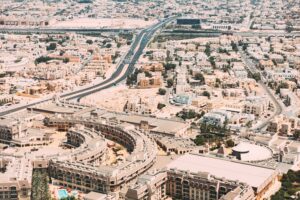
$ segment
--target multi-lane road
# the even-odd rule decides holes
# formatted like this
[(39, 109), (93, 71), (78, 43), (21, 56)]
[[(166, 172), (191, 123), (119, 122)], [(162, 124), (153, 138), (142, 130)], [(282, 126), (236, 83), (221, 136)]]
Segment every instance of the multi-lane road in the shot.
[[(176, 18), (174, 17), (165, 19), (154, 25), (141, 31), (135, 38), (135, 39), (126, 55), (118, 64), (116, 71), (107, 79), (102, 82), (98, 84), (92, 85), (83, 89), (81, 89), (66, 93), (60, 95), (60, 97), (69, 100), (75, 99), (80, 100), (81, 98), (102, 90), (109, 88), (125, 80), (129, 74), (131, 74), (134, 70), (135, 63), (136, 63), (142, 53), (144, 49), (147, 45), (156, 31), (166, 24), (174, 20)], [(48, 97), (25, 105), (19, 105), (9, 108), (11, 109), (4, 110), (0, 112), (0, 116), (15, 112), (45, 102), (49, 101), (53, 98)]]
[[(133, 72), (135, 68), (134, 66), (145, 48), (151, 39), (154, 33), (165, 24), (168, 23), (174, 19), (175, 18), (170, 18), (165, 20), (164, 20), (155, 25), (141, 31), (137, 36), (126, 56), (124, 58), (119, 64), (116, 71), (113, 73), (111, 77), (100, 83), (84, 89), (75, 91), (61, 96), (62, 97), (68, 100), (75, 99), (76, 99), (80, 100), (81, 98), (104, 89), (106, 89), (115, 85), (123, 81), (127, 78), (127, 76)], [(128, 65), (126, 61), (130, 61), (128, 63)]]
[[(206, 29), (200, 30), (194, 30), (167, 30), (162, 33), (168, 35), (189, 35), (201, 37), (216, 37), (223, 34), (230, 34), (243, 37), (266, 37), (270, 36), (279, 37), (300, 37), (300, 31), (295, 31), (291, 33), (288, 33), (284, 31), (277, 30), (257, 30), (235, 31), (230, 31), (210, 30)], [(9, 33), (32, 34), (61, 34), (69, 32), (75, 32), (79, 34), (89, 34), (105, 32), (121, 32), (135, 31), (136, 29), (129, 29), (124, 28), (122, 29), (114, 28), (116, 29), (110, 28), (89, 28), (79, 27), (67, 28), (59, 27), (61, 28), (51, 27), (36, 28), (24, 27), (15, 27), (13, 28), (3, 27), (0, 29), (0, 33)]]

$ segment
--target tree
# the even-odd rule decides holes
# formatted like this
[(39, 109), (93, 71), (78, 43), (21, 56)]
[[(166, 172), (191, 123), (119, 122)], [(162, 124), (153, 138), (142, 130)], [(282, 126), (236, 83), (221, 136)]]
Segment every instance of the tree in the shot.
[(49, 177), (46, 169), (34, 169), (33, 171), (32, 180), (31, 199), (34, 200), (51, 200), (51, 195), (50, 195), (48, 183), (49, 183)]
[(157, 109), (159, 109), (160, 110), (166, 106), (165, 104), (159, 103), (158, 102)]
[(201, 83), (205, 83), (205, 79), (202, 73), (196, 73), (195, 75), (195, 79), (200, 81)]
[(134, 85), (137, 81), (137, 77), (138, 73), (142, 72), (141, 71), (137, 69), (136, 69), (133, 74), (127, 76), (126, 85)]
[(203, 136), (201, 135), (197, 135), (194, 141), (194, 143), (198, 146), (200, 146), (204, 145), (206, 141), (205, 140)]
[(62, 39), (58, 41), (58, 44), (61, 45), (64, 43), (65, 43), (66, 40), (64, 39)]
[(255, 21), (252, 21), (250, 27), (250, 29), (256, 29), (258, 28), (254, 27), (255, 23)]
[[(288, 174), (284, 174), (281, 180), (282, 184), (280, 190), (273, 195), (271, 196), (271, 200), (275, 200), (290, 199), (295, 199), (291, 197), (294, 196), (298, 191), (299, 193), (300, 177), (300, 171), (294, 171), (290, 170), (286, 173)], [(299, 197), (298, 198), (299, 200)]]
[(174, 80), (172, 79), (168, 79), (167, 82), (167, 87), (171, 88), (174, 84)]
[(215, 59), (212, 55), (210, 58), (209, 56), (209, 61), (210, 63), (213, 67), (214, 69), (216, 67), (215, 60)]
[(150, 72), (146, 71), (144, 72), (146, 77), (151, 78), (152, 76), (152, 74)]
[(164, 67), (166, 71), (173, 69), (177, 68), (176, 67), (176, 64), (170, 63), (164, 63), (163, 66)]
[(68, 63), (70, 59), (68, 58), (64, 58), (63, 61), (63, 63)]
[(36, 65), (40, 63), (47, 62), (53, 59), (47, 56), (41, 56), (35, 59), (35, 63)]
[(159, 88), (158, 94), (159, 93), (161, 95), (165, 95), (166, 94), (166, 90), (162, 88)]
[(199, 119), (205, 115), (205, 111), (203, 111), (199, 114), (198, 114), (197, 118), (199, 118)]
[(230, 53), (226, 50), (228, 49), (218, 48), (218, 52), (220, 53), (224, 53), (228, 55), (230, 55)]
[(11, 88), (9, 90), (9, 94), (13, 94), (17, 92), (17, 87), (15, 86), (11, 86)]
[(46, 47), (47, 52), (48, 51), (55, 50), (57, 46), (56, 43), (50, 43), (50, 45)]
[(126, 81), (126, 85), (130, 85), (129, 86), (134, 84), (135, 82), (133, 80), (131, 75), (128, 75)]
[(73, 196), (69, 196), (71, 197), (62, 198), (61, 200), (78, 200)]
[(93, 41), (91, 39), (87, 39), (89, 40), (86, 40), (86, 43), (91, 45), (92, 43), (93, 45)]
[(271, 196), (271, 200), (281, 200), (285, 199), (285, 195), (284, 191), (281, 191), (281, 190), (275, 193), (275, 194)]
[(248, 47), (248, 43), (247, 45), (246, 43), (242, 45), (244, 46), (242, 47), (243, 51), (246, 51)]
[(217, 77), (215, 81), (217, 84), (221, 84), (221, 80), (218, 78)]
[(59, 54), (61, 56), (63, 56), (65, 52), (66, 51), (61, 50)]
[(210, 57), (211, 53), (210, 44), (208, 43), (207, 42), (206, 47), (204, 53), (208, 56), (206, 57)]
[(233, 51), (237, 52), (238, 51), (238, 47), (236, 43), (232, 41), (231, 44)]
[(286, 25), (286, 32), (290, 33), (295, 30), (294, 29), (294, 28), (291, 22), (287, 22)]
[(222, 67), (222, 70), (225, 72), (229, 72), (229, 71), (231, 68), (230, 61), (228, 61), (228, 64)]
[(254, 73), (252, 76), (252, 78), (256, 80), (256, 81), (260, 81), (261, 80), (261, 76), (260, 73), (256, 72), (258, 73)]
[(106, 46), (106, 48), (111, 48), (112, 46), (112, 44), (108, 43)]
[(248, 128), (252, 127), (252, 121), (248, 121), (245, 126)]
[(167, 54), (166, 58), (166, 62), (168, 62), (172, 60), (172, 57), (171, 59), (170, 52), (171, 54), (170, 50), (167, 50), (166, 54)]
[(234, 147), (235, 144), (233, 140), (232, 139), (228, 139), (230, 140), (227, 140), (225, 144), (226, 144), (226, 147)]
[(204, 91), (202, 94), (202, 95), (207, 97), (210, 98), (210, 93), (208, 91)]
[(191, 110), (184, 110), (177, 113), (176, 116), (182, 118), (183, 120), (196, 118), (197, 117), (197, 113), (193, 110), (189, 109)]
[(293, 135), (294, 139), (296, 140), (300, 139), (300, 130), (295, 130), (295, 133)]

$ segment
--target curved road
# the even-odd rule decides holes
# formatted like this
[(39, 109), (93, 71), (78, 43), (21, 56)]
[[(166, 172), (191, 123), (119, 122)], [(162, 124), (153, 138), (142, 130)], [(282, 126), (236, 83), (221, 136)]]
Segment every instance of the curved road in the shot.
[[(79, 90), (63, 95), (60, 96), (69, 100), (74, 99), (78, 99), (79, 102), (81, 98), (104, 89), (106, 89), (115, 85), (121, 82), (127, 78), (127, 76), (134, 72), (134, 66), (145, 48), (155, 32), (165, 24), (168, 23), (174, 19), (175, 18), (170, 18), (165, 20), (164, 20), (155, 25), (148, 28), (140, 32), (136, 38), (129, 51), (125, 57), (123, 61), (121, 61), (117, 69), (112, 75), (111, 77), (100, 83), (92, 86), (91, 87)], [(124, 69), (126, 65), (125, 61), (130, 60), (128, 67), (125, 72), (123, 75), (122, 72)], [(137, 47), (139, 48), (134, 52)]]
[[(261, 123), (257, 124), (253, 127), (251, 129), (255, 131), (260, 131), (264, 129), (274, 117), (282, 113), (283, 109), (281, 105), (278, 101), (274, 95), (270, 90), (264, 83), (263, 81), (258, 81), (258, 83), (264, 90), (265, 91), (269, 98), (273, 103), (275, 107), (275, 111), (271, 116), (266, 119), (264, 119)], [(261, 73), (256, 67), (252, 60), (249, 60), (240, 47), (239, 50), (241, 57), (244, 61), (246, 65), (246, 69), (252, 74), (257, 73), (261, 74)], [(261, 78), (264, 79), (264, 77), (265, 76), (261, 75)]]
[[(116, 84), (121, 82), (126, 79), (128, 75), (134, 71), (134, 66), (146, 46), (151, 39), (154, 33), (164, 25), (170, 22), (177, 17), (170, 17), (172, 18), (165, 19), (154, 25), (141, 31), (136, 37), (135, 40), (131, 46), (129, 51), (124, 58), (120, 63), (115, 72), (109, 78), (98, 84), (89, 87), (64, 94), (60, 96), (68, 100), (76, 99), (79, 101), (81, 98), (104, 89), (114, 86)], [(6, 115), (27, 108), (41, 103), (46, 102), (53, 98), (49, 97), (44, 99), (24, 105), (19, 105), (4, 111), (0, 112), (0, 116)], [(126, 61), (129, 61), (129, 64), (124, 74), (121, 73), (125, 69)], [(138, 49), (135, 51), (136, 47)]]

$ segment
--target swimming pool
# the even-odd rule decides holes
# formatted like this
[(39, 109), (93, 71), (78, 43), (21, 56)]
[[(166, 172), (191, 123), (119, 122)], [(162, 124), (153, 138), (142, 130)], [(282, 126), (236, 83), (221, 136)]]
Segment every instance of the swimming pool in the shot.
[(69, 197), (68, 196), (68, 192), (64, 189), (60, 189), (62, 190), (58, 190), (58, 198), (61, 199)]

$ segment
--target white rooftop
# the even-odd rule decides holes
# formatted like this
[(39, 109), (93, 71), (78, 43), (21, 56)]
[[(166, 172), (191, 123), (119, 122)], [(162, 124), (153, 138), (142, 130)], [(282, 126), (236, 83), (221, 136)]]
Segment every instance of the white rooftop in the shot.
[(172, 169), (176, 168), (179, 170), (189, 171), (194, 173), (203, 172), (207, 172), (217, 177), (221, 178), (225, 178), (233, 181), (237, 180), (241, 182), (246, 183), (253, 187), (257, 188), (264, 184), (265, 181), (275, 173), (275, 170), (267, 168), (252, 165), (244, 163), (236, 162), (219, 158), (213, 157), (208, 157), (203, 155), (187, 154), (180, 157), (168, 165), (167, 168)]
[(257, 161), (264, 160), (268, 159), (272, 157), (272, 153), (271, 150), (263, 146), (258, 145), (247, 142), (242, 142), (237, 145), (238, 146), (233, 147), (232, 151), (236, 151), (241, 153), (241, 160), (244, 161)]

